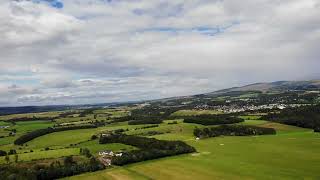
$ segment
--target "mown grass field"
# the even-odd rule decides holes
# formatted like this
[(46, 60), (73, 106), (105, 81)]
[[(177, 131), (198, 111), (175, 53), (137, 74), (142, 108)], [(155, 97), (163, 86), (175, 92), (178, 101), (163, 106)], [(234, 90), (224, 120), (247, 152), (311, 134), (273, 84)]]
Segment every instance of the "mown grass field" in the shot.
[[(222, 137), (205, 139), (197, 141), (190, 135), (186, 133), (175, 133), (160, 135), (156, 138), (173, 140), (174, 139), (182, 139), (197, 149), (199, 153), (178, 156), (143, 162), (121, 167), (106, 170), (99, 172), (85, 174), (67, 179), (167, 179), (239, 179), (320, 179), (319, 169), (320, 167), (320, 158), (319, 154), (320, 142), (320, 135), (309, 130), (278, 124), (271, 125), (282, 132), (276, 135), (248, 137)], [(257, 123), (248, 121), (247, 124)], [(265, 125), (268, 122), (261, 122)]]

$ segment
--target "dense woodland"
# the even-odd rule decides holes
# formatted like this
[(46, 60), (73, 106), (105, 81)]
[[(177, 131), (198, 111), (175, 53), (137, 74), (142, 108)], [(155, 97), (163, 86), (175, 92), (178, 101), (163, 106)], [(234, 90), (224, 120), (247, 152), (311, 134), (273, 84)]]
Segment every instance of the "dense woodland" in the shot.
[(192, 123), (204, 125), (215, 125), (226, 124), (230, 124), (237, 123), (245, 121), (244, 120), (240, 118), (235, 116), (231, 116), (227, 114), (216, 115), (204, 114), (203, 115), (189, 116), (184, 118), (184, 122), (187, 123)]
[(222, 125), (220, 126), (208, 128), (199, 129), (199, 128), (194, 129), (194, 134), (196, 137), (203, 138), (211, 137), (226, 136), (244, 136), (257, 135), (261, 135), (276, 134), (276, 131), (272, 128), (268, 128), (245, 125)]
[(51, 166), (35, 166), (27, 168), (23, 168), (12, 165), (0, 166), (0, 179), (13, 179), (22, 180), (26, 179), (31, 180), (48, 180), (57, 179), (61, 178), (75, 175), (87, 172), (92, 172), (100, 170), (105, 169), (105, 166), (99, 162), (96, 158), (92, 157), (86, 162), (78, 163), (73, 160), (72, 156), (64, 157), (64, 162), (60, 163), (59, 161), (51, 163)]
[(194, 152), (197, 151), (193, 147), (181, 141), (171, 141), (159, 140), (154, 138), (150, 138), (121, 134), (114, 134), (107, 136), (101, 136), (99, 142), (100, 144), (115, 143), (120, 143), (137, 147), (139, 148), (139, 150), (135, 150), (128, 152), (124, 153), (121, 157), (114, 157), (111, 162), (116, 165), (123, 165), (131, 163), (154, 159), (169, 156)]
[(39, 129), (28, 133), (21, 136), (14, 141), (14, 144), (17, 145), (21, 145), (38, 137), (55, 132), (65, 131), (69, 130), (84, 129), (92, 128), (96, 128), (98, 126), (92, 125), (78, 125), (80, 126), (76, 126), (60, 127), (55, 127), (51, 128), (51, 127), (43, 129)]
[(317, 106), (308, 106), (296, 108), (291, 108), (285, 109), (279, 112), (273, 113), (269, 113), (269, 114), (262, 117), (260, 119), (264, 119), (280, 123), (296, 126), (306, 128), (311, 128), (315, 130), (315, 131), (319, 131), (320, 127), (320, 105), (315, 105)]
[(164, 120), (172, 118), (172, 117), (169, 116), (174, 112), (180, 110), (180, 108), (167, 108), (151, 106), (147, 106), (147, 107), (140, 108), (132, 110), (130, 115), (116, 118), (114, 118), (112, 122), (122, 122), (129, 121), (129, 125), (148, 124), (160, 124)]

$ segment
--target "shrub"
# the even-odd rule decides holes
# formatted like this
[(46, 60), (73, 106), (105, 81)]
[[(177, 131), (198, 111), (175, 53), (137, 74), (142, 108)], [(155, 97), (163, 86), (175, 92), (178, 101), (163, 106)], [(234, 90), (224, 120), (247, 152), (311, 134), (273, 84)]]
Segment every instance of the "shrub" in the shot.
[(91, 138), (91, 140), (94, 140), (98, 138), (96, 135), (92, 135)]
[(168, 125), (178, 124), (178, 122), (176, 121), (172, 121), (174, 122), (169, 122)]
[(0, 150), (0, 156), (6, 156), (7, 154), (7, 152), (6, 151)]
[(16, 154), (16, 150), (15, 149), (11, 149), (8, 153), (8, 155)]
[(92, 157), (92, 154), (91, 154), (89, 149), (85, 148), (81, 148), (80, 150), (80, 154), (86, 156), (88, 158)]
[(65, 166), (69, 166), (75, 163), (72, 156), (68, 156), (64, 158), (64, 164)]
[(115, 132), (114, 133), (120, 134), (119, 133), (125, 132), (125, 130), (123, 129), (117, 129), (113, 131)]

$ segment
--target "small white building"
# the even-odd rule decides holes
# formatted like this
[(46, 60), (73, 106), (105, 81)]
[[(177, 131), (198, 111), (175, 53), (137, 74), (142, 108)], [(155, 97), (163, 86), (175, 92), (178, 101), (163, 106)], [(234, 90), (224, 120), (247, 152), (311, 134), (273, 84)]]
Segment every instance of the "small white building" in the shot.
[(124, 154), (120, 153), (116, 153), (115, 155), (116, 157), (120, 157)]
[(110, 156), (114, 156), (114, 155), (113, 151), (109, 150), (104, 150), (106, 151), (100, 151), (99, 154), (101, 156), (106, 156), (106, 155)]

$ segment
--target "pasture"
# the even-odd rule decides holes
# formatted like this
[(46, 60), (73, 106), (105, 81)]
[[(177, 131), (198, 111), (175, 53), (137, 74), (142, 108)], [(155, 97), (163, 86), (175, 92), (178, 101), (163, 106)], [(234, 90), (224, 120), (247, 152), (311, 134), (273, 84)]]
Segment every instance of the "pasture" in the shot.
[[(79, 155), (80, 149), (78, 148), (66, 148), (64, 149), (60, 149), (50, 150), (44, 151), (46, 150), (36, 150), (32, 152), (18, 154), (18, 162), (23, 161), (23, 162), (36, 160), (43, 159), (57, 158), (66, 156), (75, 155)], [(5, 158), (6, 157), (0, 157), (0, 164), (2, 164), (6, 163)], [(10, 162), (13, 162), (15, 158), (14, 155), (10, 155)]]
[[(150, 131), (156, 131), (164, 134), (150, 136), (158, 139), (169, 140), (181, 140), (186, 142), (197, 149), (198, 153), (170, 157), (137, 163), (120, 167), (113, 167), (105, 170), (92, 173), (88, 173), (66, 179), (167, 179), (265, 179), (319, 179), (320, 158), (319, 154), (320, 144), (320, 134), (314, 133), (311, 130), (262, 120), (259, 120), (260, 116), (242, 116), (245, 121), (238, 124), (275, 128), (278, 135), (242, 137), (222, 137), (203, 139), (197, 141), (193, 135), (193, 131), (195, 127), (204, 127), (204, 125), (184, 123), (182, 119), (170, 120), (166, 120), (157, 127), (147, 127), (151, 125), (130, 125), (126, 122), (109, 124), (93, 129), (88, 129), (70, 130), (48, 134), (34, 139), (28, 142), (23, 146), (19, 146), (13, 145), (13, 141), (19, 136), (25, 133), (38, 129), (52, 127), (56, 124), (65, 123), (71, 123), (80, 124), (84, 122), (89, 122), (97, 120), (104, 120), (108, 117), (113, 116), (117, 117), (125, 115), (129, 112), (126, 110), (109, 110), (104, 109), (94, 111), (94, 114), (87, 115), (83, 117), (72, 116), (58, 119), (54, 121), (35, 121), (17, 122), (13, 124), (2, 121), (0, 121), (1, 125), (11, 125), (7, 130), (2, 129), (1, 132), (9, 133), (11, 129), (16, 129), (17, 133), (16, 136), (0, 138), (0, 149), (7, 151), (14, 149), (18, 152), (18, 162), (26, 162), (46, 159), (50, 160), (72, 155), (79, 155), (81, 148), (88, 148), (95, 157), (100, 150), (109, 150), (116, 151), (125, 150), (129, 151), (137, 148), (130, 146), (116, 143), (110, 144), (99, 144), (97, 140), (91, 140), (92, 135), (96, 135), (110, 131), (120, 129), (124, 129), (126, 134), (133, 135), (143, 134)], [(189, 116), (203, 114), (218, 114), (222, 112), (214, 111), (182, 110), (172, 114), (175, 116)], [(5, 157), (0, 157), (0, 164), (6, 164)], [(10, 155), (10, 162), (14, 163), (15, 155)], [(50, 115), (55, 115), (59, 113), (53, 113)], [(93, 118), (96, 113), (96, 119)], [(51, 150), (44, 150), (48, 148)]]
[[(198, 153), (191, 154), (172, 157), (149, 161), (138, 163), (99, 172), (85, 174), (69, 178), (67, 179), (182, 179), (253, 179), (319, 179), (320, 157), (318, 154), (320, 146), (320, 135), (304, 129), (291, 131), (293, 127), (277, 125), (277, 129), (282, 129), (282, 133), (277, 135), (246, 137), (222, 137), (205, 139), (197, 141), (190, 136), (186, 135), (181, 138), (197, 149)], [(181, 136), (177, 136), (173, 134), (161, 135), (157, 138), (164, 139), (180, 139)]]

